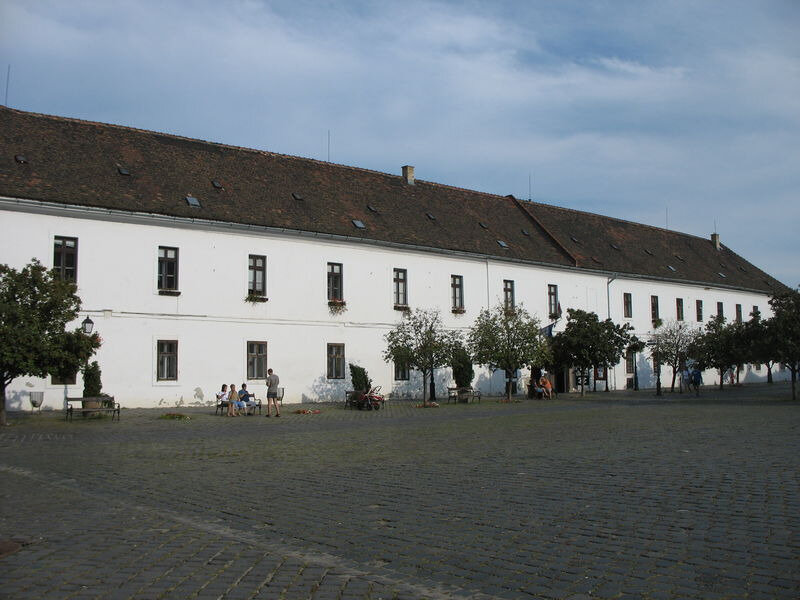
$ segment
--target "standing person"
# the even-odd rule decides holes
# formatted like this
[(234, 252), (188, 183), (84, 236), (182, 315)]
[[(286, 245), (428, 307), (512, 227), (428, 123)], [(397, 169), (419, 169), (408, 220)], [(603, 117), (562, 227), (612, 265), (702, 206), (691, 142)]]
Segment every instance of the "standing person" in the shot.
[(245, 410), (245, 415), (250, 416), (255, 414), (255, 410), (256, 402), (252, 400), (253, 394), (247, 391), (246, 383), (243, 382), (241, 385), (238, 396), (242, 406)]
[(687, 365), (683, 364), (680, 369), (680, 374), (682, 386), (686, 388), (687, 392), (691, 392), (691, 374)]
[(227, 416), (239, 416), (238, 410), (237, 410), (240, 403), (237, 392), (236, 391), (235, 384), (231, 384), (228, 399), (228, 411)]
[(695, 389), (696, 396), (699, 396), (700, 385), (702, 385), (702, 381), (701, 372), (697, 366), (695, 365), (691, 373), (691, 382)]
[(269, 368), (268, 371), (268, 376), (266, 380), (267, 386), (267, 413), (266, 417), (271, 417), (271, 405), (274, 404), (276, 413), (276, 417), (280, 417), (278, 402), (277, 403), (278, 387), (280, 381), (278, 376), (274, 374), (273, 369)]

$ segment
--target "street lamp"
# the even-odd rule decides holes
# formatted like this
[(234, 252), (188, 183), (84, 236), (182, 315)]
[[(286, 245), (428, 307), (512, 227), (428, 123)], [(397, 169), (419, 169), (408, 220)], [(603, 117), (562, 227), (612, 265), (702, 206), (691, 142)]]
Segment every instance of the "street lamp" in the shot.
[(87, 335), (92, 333), (94, 322), (87, 316), (84, 321), (83, 321), (81, 326), (84, 333), (88, 334)]

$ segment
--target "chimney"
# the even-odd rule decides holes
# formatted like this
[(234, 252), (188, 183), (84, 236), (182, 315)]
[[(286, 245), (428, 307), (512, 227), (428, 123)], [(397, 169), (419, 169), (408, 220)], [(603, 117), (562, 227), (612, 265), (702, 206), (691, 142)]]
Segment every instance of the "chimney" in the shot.
[(402, 176), (405, 183), (410, 185), (414, 185), (415, 181), (414, 171), (414, 167), (406, 165), (402, 167)]
[(720, 238), (719, 234), (717, 233), (712, 233), (711, 236), (711, 240), (716, 250), (720, 250), (721, 249)]

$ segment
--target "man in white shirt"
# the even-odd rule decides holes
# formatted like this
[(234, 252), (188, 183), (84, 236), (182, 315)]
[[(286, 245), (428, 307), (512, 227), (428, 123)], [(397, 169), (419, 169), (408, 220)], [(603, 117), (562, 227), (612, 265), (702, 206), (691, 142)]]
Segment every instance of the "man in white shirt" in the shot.
[(271, 405), (275, 405), (276, 417), (280, 417), (279, 407), (277, 402), (279, 379), (277, 375), (273, 373), (273, 371), (270, 367), (268, 370), (268, 376), (266, 380), (267, 386), (267, 413), (266, 417), (271, 417)]

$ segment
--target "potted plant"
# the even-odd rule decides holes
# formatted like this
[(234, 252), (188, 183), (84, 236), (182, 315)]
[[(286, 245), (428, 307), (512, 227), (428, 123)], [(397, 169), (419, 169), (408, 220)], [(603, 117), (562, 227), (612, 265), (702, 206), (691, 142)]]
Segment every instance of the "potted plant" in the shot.
[(82, 404), (83, 408), (96, 408), (111, 407), (114, 398), (106, 394), (102, 393), (101, 370), (97, 361), (94, 361), (85, 365), (82, 370), (83, 374), (84, 386), (82, 400)]
[(353, 387), (353, 391), (350, 399), (350, 403), (358, 407), (363, 397), (371, 388), (372, 383), (365, 368), (351, 363), (348, 364), (351, 375), (351, 382)]

